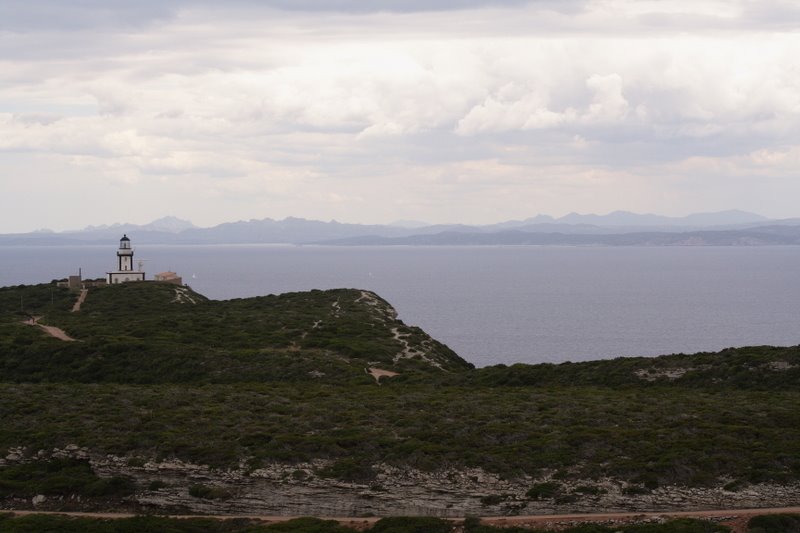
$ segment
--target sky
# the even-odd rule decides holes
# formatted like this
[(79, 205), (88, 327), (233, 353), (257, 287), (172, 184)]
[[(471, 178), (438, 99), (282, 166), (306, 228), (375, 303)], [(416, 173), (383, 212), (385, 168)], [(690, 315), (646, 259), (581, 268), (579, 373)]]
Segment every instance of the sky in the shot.
[(235, 220), (295, 217), (363, 223), (389, 223), (398, 219), (483, 224), (544, 214), (601, 213), (620, 210), (678, 216), (696, 212), (742, 209), (777, 218), (800, 216), (800, 3), (793, 0), (229, 0), (221, 3), (208, 0), (0, 0), (0, 233), (66, 229), (119, 222), (144, 223), (170, 214), (204, 227)]

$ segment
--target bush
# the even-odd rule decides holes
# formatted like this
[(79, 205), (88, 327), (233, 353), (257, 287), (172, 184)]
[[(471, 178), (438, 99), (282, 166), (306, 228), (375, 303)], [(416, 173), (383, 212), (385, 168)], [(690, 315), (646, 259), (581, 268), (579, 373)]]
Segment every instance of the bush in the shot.
[(155, 480), (151, 482), (150, 482), (148, 486), (148, 490), (152, 491), (156, 491), (160, 489), (168, 487), (167, 483), (161, 480)]
[(232, 495), (227, 491), (218, 487), (211, 487), (200, 484), (194, 484), (189, 487), (189, 495), (199, 498), (211, 500), (216, 499), (227, 499)]
[(338, 522), (331, 520), (324, 520), (316, 518), (304, 517), (270, 525), (263, 528), (264, 531), (286, 533), (355, 533), (355, 530), (342, 526)]
[(39, 494), (50, 496), (68, 496), (74, 494), (92, 497), (113, 496), (126, 496), (134, 491), (133, 481), (126, 477), (100, 478), (94, 474), (87, 460), (71, 459), (54, 459), (49, 461), (37, 461), (0, 468), (0, 496), (30, 497)]
[(351, 458), (344, 458), (322, 469), (317, 472), (320, 476), (328, 478), (333, 478), (348, 482), (368, 482), (375, 479), (376, 473), (370, 464), (360, 460)]
[(526, 493), (526, 497), (533, 500), (538, 500), (554, 498), (560, 491), (560, 484), (553, 482), (535, 483)]
[(489, 506), (496, 505), (506, 500), (506, 496), (498, 494), (490, 494), (492, 495), (487, 495), (480, 498), (481, 504), (485, 506)]
[(98, 480), (86, 487), (84, 494), (91, 497), (116, 497), (125, 496), (133, 493), (135, 489), (134, 481), (130, 478), (125, 476), (115, 476), (110, 478), (103, 478)]
[(753, 517), (748, 523), (748, 531), (751, 533), (800, 533), (800, 515), (796, 514), (777, 514), (775, 515), (765, 515)]
[(575, 488), (574, 492), (579, 494), (588, 495), (598, 495), (607, 493), (607, 490), (601, 487), (586, 485), (582, 485)]
[(369, 531), (371, 533), (451, 533), (454, 529), (454, 524), (447, 520), (430, 517), (392, 517), (379, 520)]
[(630, 485), (625, 487), (622, 492), (627, 495), (640, 495), (649, 494), (650, 490), (644, 486), (634, 485)]

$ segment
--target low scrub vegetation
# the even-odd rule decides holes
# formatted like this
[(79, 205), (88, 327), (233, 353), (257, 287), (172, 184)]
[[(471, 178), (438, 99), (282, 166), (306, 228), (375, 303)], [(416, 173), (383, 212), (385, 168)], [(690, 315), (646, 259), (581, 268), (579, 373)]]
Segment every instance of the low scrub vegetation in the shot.
[(754, 517), (748, 522), (748, 529), (749, 533), (800, 533), (800, 514), (777, 514), (773, 515), (766, 515)]
[[(131, 283), (93, 288), (78, 314), (69, 312), (75, 295), (51, 285), (0, 288), (0, 380), (23, 382), (209, 383), (288, 381), (370, 382), (363, 369), (371, 364), (406, 373), (428, 373), (440, 370), (418, 359), (394, 359), (407, 347), (398, 335), (443, 368), (454, 371), (473, 367), (444, 345), (396, 319), (390, 305), (372, 293), (347, 289), (293, 293), (224, 301), (212, 301), (186, 288), (180, 297), (174, 285), (166, 283)], [(81, 342), (71, 343), (47, 337), (41, 330), (21, 324), (31, 316), (40, 316), (43, 324), (58, 326)]]
[[(546, 365), (516, 365), (474, 369), (443, 345), (397, 320), (388, 304), (371, 293), (355, 290), (318, 291), (217, 302), (188, 291), (178, 299), (174, 284), (136, 283), (92, 289), (80, 313), (68, 312), (75, 295), (51, 285), (0, 288), (0, 450), (23, 446), (29, 456), (71, 444), (130, 458), (132, 467), (146, 460), (175, 458), (216, 467), (232, 467), (246, 458), (251, 469), (272, 462), (295, 463), (324, 459), (328, 464), (312, 475), (370, 484), (380, 463), (422, 470), (479, 467), (508, 478), (549, 474), (553, 480), (530, 487), (529, 499), (563, 501), (593, 494), (597, 488), (562, 489), (561, 480), (611, 478), (626, 481), (630, 492), (646, 493), (664, 485), (703, 487), (725, 482), (732, 491), (760, 482), (788, 483), (800, 480), (800, 348), (745, 347), (717, 353)], [(32, 481), (13, 466), (0, 467), (0, 490), (33, 493)], [(32, 314), (64, 329), (81, 342), (63, 342), (21, 322)], [(364, 368), (374, 363), (401, 373), (376, 385)], [(443, 366), (445, 372), (419, 358), (393, 360), (410, 345)], [(76, 481), (90, 475), (73, 464)], [(98, 490), (123, 490), (117, 485)]]
[[(33, 515), (18, 517), (8, 514), (0, 514), (0, 533), (15, 533), (47, 531), (58, 531), (64, 533), (135, 533), (146, 531), (168, 531), (174, 533), (354, 533), (358, 530), (341, 525), (336, 521), (311, 518), (300, 518), (284, 522), (266, 525), (254, 520), (244, 519), (219, 520), (207, 518), (182, 519), (150, 516), (140, 516), (132, 518), (108, 519), (78, 518), (54, 515)], [(559, 530), (560, 533), (728, 533), (729, 528), (706, 521), (689, 519), (682, 519), (659, 524), (640, 524), (607, 526), (588, 524)], [(369, 528), (360, 530), (369, 533), (454, 533), (457, 529), (457, 523), (448, 520), (424, 517), (382, 518)], [(484, 525), (477, 519), (467, 519), (463, 525), (463, 533), (555, 533), (551, 530), (523, 528), (519, 527), (501, 528)], [(778, 530), (763, 530), (771, 533)], [(786, 532), (793, 530), (780, 530)]]
[(220, 499), (228, 499), (232, 495), (227, 491), (221, 488), (198, 484), (190, 485), (188, 491), (190, 496), (198, 498), (211, 500)]
[[(645, 491), (661, 485), (711, 486), (723, 478), (741, 480), (741, 486), (764, 481), (787, 482), (800, 479), (800, 393), (730, 390), (723, 392), (667, 387), (643, 391), (593, 387), (524, 387), (502, 388), (456, 387), (395, 383), (384, 385), (347, 386), (285, 383), (189, 386), (181, 385), (53, 384), (0, 384), (0, 449), (25, 445), (29, 454), (77, 443), (96, 452), (155, 459), (177, 458), (218, 467), (234, 466), (245, 456), (253, 467), (272, 462), (301, 462), (319, 458), (334, 461), (318, 475), (365, 482), (372, 477), (371, 465), (382, 463), (427, 470), (449, 467), (481, 467), (510, 478), (526, 474), (536, 476), (547, 469), (567, 478), (597, 478), (608, 476), (626, 480)], [(531, 487), (531, 499), (553, 497), (550, 485)]]
[(131, 494), (135, 488), (129, 478), (120, 477), (102, 478), (97, 477), (87, 461), (71, 459), (53, 459), (48, 461), (35, 461), (28, 463), (12, 465), (0, 468), (0, 497), (29, 498), (36, 495), (55, 496), (119, 497)]

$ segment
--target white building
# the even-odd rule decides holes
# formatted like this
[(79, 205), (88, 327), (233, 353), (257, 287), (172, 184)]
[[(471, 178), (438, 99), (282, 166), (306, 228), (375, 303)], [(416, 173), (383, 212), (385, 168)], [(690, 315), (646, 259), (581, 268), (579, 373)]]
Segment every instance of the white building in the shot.
[(133, 259), (134, 251), (131, 247), (129, 238), (125, 234), (120, 241), (119, 248), (117, 252), (118, 262), (118, 270), (107, 272), (107, 284), (113, 284), (134, 281), (145, 281), (145, 272), (140, 270), (133, 270)]

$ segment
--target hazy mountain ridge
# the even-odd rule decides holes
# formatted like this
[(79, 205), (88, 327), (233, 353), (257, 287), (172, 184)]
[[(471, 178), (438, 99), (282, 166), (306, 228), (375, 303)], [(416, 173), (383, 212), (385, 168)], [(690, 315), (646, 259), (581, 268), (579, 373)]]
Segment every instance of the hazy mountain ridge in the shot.
[(327, 222), (290, 217), (280, 220), (268, 218), (223, 223), (209, 228), (198, 227), (186, 220), (168, 216), (144, 225), (124, 224), (89, 226), (81, 230), (60, 232), (44, 231), (0, 235), (0, 245), (60, 245), (106, 243), (117, 239), (123, 233), (135, 235), (137, 244), (323, 244), (350, 245), (409, 244), (441, 245), (454, 244), (483, 245), (491, 244), (642, 245), (719, 245), (798, 244), (800, 219), (771, 220), (757, 214), (734, 210), (712, 213), (701, 213), (680, 217), (674, 217), (618, 211), (604, 215), (571, 213), (559, 218), (544, 215), (486, 225), (440, 224), (421, 226), (340, 223), (334, 220)]
[(144, 225), (139, 225), (127, 223), (115, 223), (110, 225), (88, 226), (84, 229), (67, 233), (111, 233), (116, 234), (120, 231), (147, 231), (156, 232), (179, 233), (188, 229), (197, 228), (194, 224), (187, 220), (180, 219), (173, 216), (165, 216)]
[(482, 245), (562, 245), (585, 246), (589, 245), (610, 246), (731, 246), (796, 245), (800, 244), (800, 226), (782, 226), (777, 225), (741, 230), (732, 230), (672, 232), (646, 232), (595, 234), (541, 233), (518, 230), (511, 230), (489, 233), (445, 232), (429, 235), (418, 235), (401, 238), (390, 238), (373, 236), (329, 241), (325, 244), (348, 245)]

